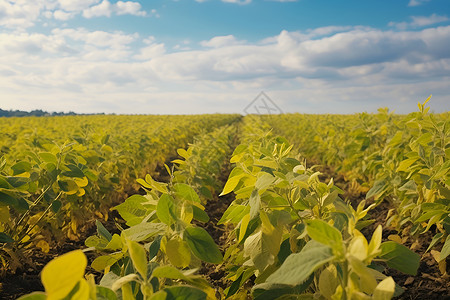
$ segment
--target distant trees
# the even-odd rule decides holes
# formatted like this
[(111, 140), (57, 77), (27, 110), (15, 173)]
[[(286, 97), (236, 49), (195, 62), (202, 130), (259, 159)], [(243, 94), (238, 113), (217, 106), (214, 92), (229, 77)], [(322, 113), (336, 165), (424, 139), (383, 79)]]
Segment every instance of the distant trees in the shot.
[[(47, 116), (58, 116), (75, 115), (79, 115), (76, 113), (71, 111), (67, 113), (63, 112), (48, 112), (38, 109), (40, 110), (34, 110), (29, 112), (25, 111), (17, 110), (6, 110), (0, 109), (0, 117), (19, 117), (34, 116), (38, 117)], [(99, 114), (103, 114), (105, 113), (101, 113)]]

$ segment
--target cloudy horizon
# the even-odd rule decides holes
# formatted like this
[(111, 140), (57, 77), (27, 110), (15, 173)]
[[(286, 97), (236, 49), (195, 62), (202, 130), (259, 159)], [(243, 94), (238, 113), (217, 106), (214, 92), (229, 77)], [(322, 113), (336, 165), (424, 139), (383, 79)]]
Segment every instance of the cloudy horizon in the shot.
[[(0, 1), (0, 108), (16, 110), (74, 111), (78, 113), (173, 114), (216, 113), (240, 113), (262, 90), (285, 112), (316, 113), (333, 113), (376, 112), (377, 108), (386, 107), (399, 113), (417, 112), (417, 103), (434, 94), (429, 105), (432, 111), (441, 112), (450, 110), (450, 7), (440, 0), (423, 0), (397, 1), (395, 5), (386, 0), (363, 5), (351, 0), (340, 6), (324, 8), (327, 2), (308, 0), (295, 1), (215, 0), (145, 1), (70, 0)], [(345, 11), (355, 9), (351, 14)]]

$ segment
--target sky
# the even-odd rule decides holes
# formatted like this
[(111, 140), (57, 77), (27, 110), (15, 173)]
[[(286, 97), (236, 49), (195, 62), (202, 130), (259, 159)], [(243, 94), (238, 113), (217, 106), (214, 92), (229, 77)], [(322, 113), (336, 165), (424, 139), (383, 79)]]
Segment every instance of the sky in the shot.
[(302, 0), (166, 0), (140, 1), (87, 0), (0, 0), (0, 109), (61, 111), (83, 113), (150, 114), (245, 113), (252, 107), (260, 107), (260, 112), (264, 112), (263, 102), (274, 108), (267, 112), (336, 113), (376, 112), (378, 108), (384, 107), (401, 114), (419, 110), (416, 105), (432, 94), (429, 106), (433, 112), (450, 111), (450, 0), (354, 0), (344, 1)]

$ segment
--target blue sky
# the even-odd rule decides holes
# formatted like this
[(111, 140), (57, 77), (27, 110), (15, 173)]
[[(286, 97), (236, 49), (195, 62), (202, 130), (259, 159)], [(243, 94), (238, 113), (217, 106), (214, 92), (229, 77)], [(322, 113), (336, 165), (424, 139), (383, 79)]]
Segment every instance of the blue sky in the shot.
[(145, 1), (83, 0), (0, 0), (0, 109), (41, 109), (52, 111), (165, 114), (170, 113), (240, 113), (263, 90), (284, 112), (329, 113), (375, 112), (380, 107), (387, 107), (399, 113), (417, 111), (417, 103), (433, 93), (430, 105), (433, 111), (440, 112), (450, 110), (450, 4), (448, 0), (345, 1), (293, 0), (167, 0)]

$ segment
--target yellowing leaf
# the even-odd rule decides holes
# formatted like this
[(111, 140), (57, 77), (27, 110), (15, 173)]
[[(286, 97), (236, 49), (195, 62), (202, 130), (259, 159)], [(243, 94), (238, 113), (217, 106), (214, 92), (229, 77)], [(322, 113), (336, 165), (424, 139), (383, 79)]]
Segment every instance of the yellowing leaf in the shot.
[(320, 292), (324, 297), (328, 299), (331, 298), (336, 291), (336, 289), (339, 284), (338, 278), (337, 275), (337, 270), (335, 266), (331, 264), (327, 268), (322, 271), (320, 276), (319, 279), (319, 288)]
[(400, 244), (402, 244), (402, 240), (400, 236), (398, 235), (389, 235), (388, 238), (390, 240), (396, 242)]
[(79, 188), (84, 187), (88, 185), (88, 181), (87, 177), (82, 177), (84, 178), (73, 178), (73, 179), (78, 186)]
[(41, 240), (35, 245), (43, 251), (41, 252), (48, 253), (50, 248), (48, 243), (44, 240)]
[(375, 300), (389, 300), (393, 297), (395, 289), (395, 283), (392, 277), (387, 277), (378, 284), (375, 289), (373, 295), (372, 299)]
[(0, 221), (1, 223), (5, 223), (9, 221), (10, 215), (8, 206), (0, 206)]
[(369, 246), (368, 251), (369, 255), (376, 255), (376, 254), (379, 250), (380, 244), (381, 246), (382, 236), (382, 226), (380, 225), (378, 225), (372, 236), (372, 238), (369, 244)]
[(87, 263), (86, 257), (81, 250), (76, 250), (58, 257), (49, 262), (43, 269), (41, 277), (43, 285), (44, 285), (48, 300), (64, 298), (75, 286), (83, 277)]
[(355, 236), (350, 243), (349, 247), (349, 251), (351, 255), (362, 261), (364, 261), (367, 257), (368, 251), (368, 247), (367, 242), (364, 237), (359, 236)]
[(244, 237), (250, 220), (250, 214), (246, 214), (242, 219), (240, 227), (238, 243), (240, 243)]
[(173, 239), (169, 241), (168, 241), (166, 245), (166, 252), (167, 256), (172, 264), (176, 267), (180, 268), (184, 268), (188, 266), (190, 264), (191, 258), (191, 253), (189, 247), (186, 242), (178, 239)]
[(79, 281), (79, 285), (77, 290), (73, 295), (71, 298), (71, 299), (82, 300), (89, 300), (90, 298), (90, 289), (89, 285), (85, 279), (83, 279)]
[(351, 255), (347, 257), (353, 270), (360, 278), (362, 291), (371, 294), (374, 290), (376, 288), (377, 284), (376, 280), (369, 269), (365, 266), (363, 262)]
[(147, 277), (147, 259), (146, 252), (143, 246), (136, 242), (128, 240), (127, 242), (128, 248), (128, 250), (134, 266), (137, 270), (142, 276), (145, 280)]

